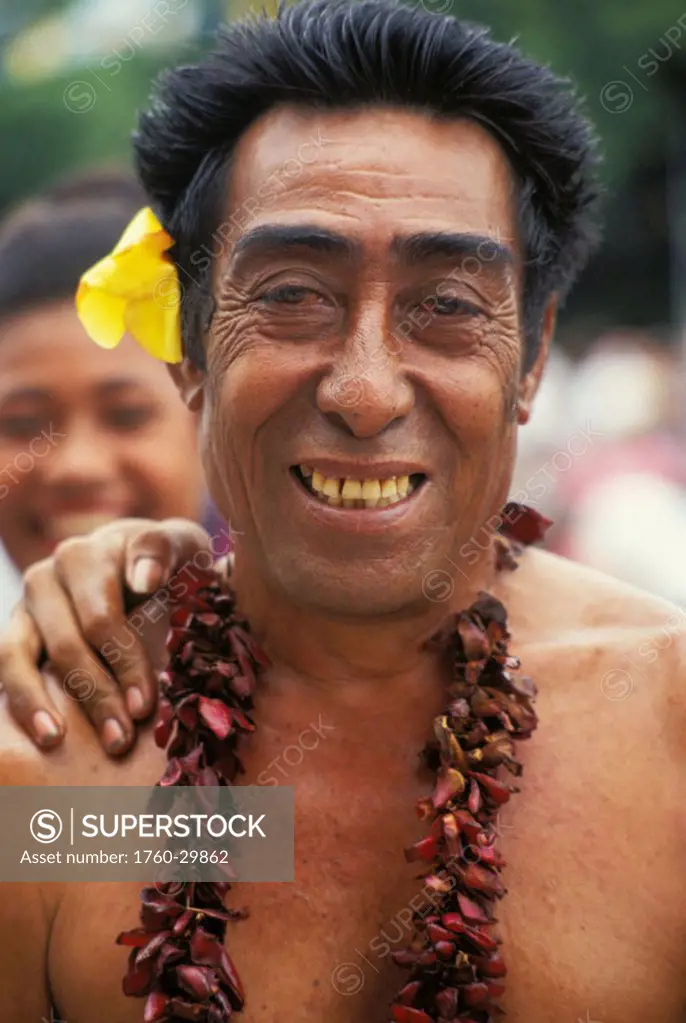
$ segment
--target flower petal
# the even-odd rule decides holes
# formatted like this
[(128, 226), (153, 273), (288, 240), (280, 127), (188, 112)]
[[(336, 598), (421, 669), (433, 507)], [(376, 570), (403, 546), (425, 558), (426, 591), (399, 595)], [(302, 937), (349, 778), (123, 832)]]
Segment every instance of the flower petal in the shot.
[(101, 347), (109, 349), (114, 347), (120, 342), (126, 331), (125, 319), (126, 303), (125, 299), (92, 286), (82, 278), (77, 294), (76, 301), (77, 315), (90, 338)]

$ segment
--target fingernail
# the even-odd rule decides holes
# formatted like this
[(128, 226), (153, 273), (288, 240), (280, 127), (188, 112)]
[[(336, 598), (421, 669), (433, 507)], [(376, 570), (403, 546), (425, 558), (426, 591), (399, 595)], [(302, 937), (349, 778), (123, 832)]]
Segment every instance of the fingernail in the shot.
[(137, 559), (134, 563), (132, 572), (131, 587), (134, 592), (142, 594), (148, 594), (158, 587), (161, 581), (162, 575), (162, 567), (157, 560), (147, 556)]
[(121, 725), (116, 719), (110, 718), (105, 721), (102, 731), (102, 736), (104, 743), (109, 750), (114, 753), (118, 752), (125, 746), (126, 742), (125, 734)]
[(132, 717), (136, 717), (142, 715), (145, 710), (145, 702), (142, 691), (135, 685), (127, 690), (125, 697), (127, 708)]
[(41, 710), (34, 713), (32, 721), (35, 734), (38, 741), (42, 744), (49, 744), (59, 737), (59, 729), (53, 717), (47, 711)]

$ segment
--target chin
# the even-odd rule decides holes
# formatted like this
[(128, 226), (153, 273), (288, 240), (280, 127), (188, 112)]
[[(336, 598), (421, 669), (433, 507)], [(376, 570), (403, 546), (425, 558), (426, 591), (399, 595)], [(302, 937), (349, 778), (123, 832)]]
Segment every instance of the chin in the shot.
[(391, 569), (392, 559), (361, 569), (358, 564), (334, 564), (314, 558), (303, 552), (296, 561), (273, 563), (277, 585), (291, 602), (335, 617), (352, 618), (401, 617), (426, 603), (422, 586), (425, 570)]

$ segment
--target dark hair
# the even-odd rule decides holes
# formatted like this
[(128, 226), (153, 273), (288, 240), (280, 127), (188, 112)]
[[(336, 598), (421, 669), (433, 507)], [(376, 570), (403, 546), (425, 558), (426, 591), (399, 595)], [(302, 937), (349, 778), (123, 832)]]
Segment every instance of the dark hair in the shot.
[(0, 317), (10, 316), (48, 302), (73, 299), (81, 275), (112, 248), (135, 213), (147, 202), (145, 194), (133, 175), (119, 170), (105, 169), (82, 172), (69, 176), (39, 195), (10, 210), (0, 222)]
[(555, 291), (563, 300), (599, 239), (597, 156), (595, 132), (582, 114), (573, 86), (510, 46), (493, 40), (485, 28), (389, 0), (300, 0), (288, 8), (283, 3), (275, 17), (260, 16), (229, 25), (219, 35), (217, 48), (197, 65), (177, 68), (161, 76), (149, 110), (142, 115), (135, 141), (137, 168), (155, 211), (176, 242), (173, 253), (184, 287), (182, 322), (185, 350), (197, 363), (204, 364), (201, 337), (211, 306), (208, 264), (201, 273), (191, 258), (207, 245), (222, 216), (221, 204), (229, 159), (242, 133), (257, 118), (279, 103), (296, 103), (318, 108), (351, 108), (377, 103), (425, 110), (443, 117), (471, 117), (498, 137), (511, 162), (518, 185), (519, 226), (525, 250), (524, 313), (528, 364), (535, 356), (546, 299)]

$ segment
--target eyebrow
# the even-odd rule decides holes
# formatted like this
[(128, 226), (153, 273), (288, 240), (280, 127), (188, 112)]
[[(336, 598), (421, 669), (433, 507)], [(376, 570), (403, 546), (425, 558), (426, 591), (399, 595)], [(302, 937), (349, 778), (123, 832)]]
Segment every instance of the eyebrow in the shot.
[[(471, 233), (439, 232), (421, 232), (410, 235), (396, 235), (392, 240), (390, 250), (392, 256), (403, 265), (415, 266), (431, 260), (446, 259), (456, 260), (474, 258), (496, 269), (514, 265), (514, 257), (511, 249), (491, 236)], [(339, 233), (314, 225), (276, 225), (266, 224), (250, 230), (238, 239), (233, 249), (232, 262), (239, 263), (246, 259), (280, 254), (289, 249), (305, 249), (314, 254), (323, 254), (349, 260), (362, 257), (362, 244)]]
[[(11, 390), (0, 397), (0, 404), (4, 406), (11, 401), (20, 400), (50, 401), (54, 397), (53, 393), (47, 389), (32, 387), (24, 387)], [(110, 379), (96, 383), (96, 390), (105, 396), (134, 388), (138, 390), (145, 389), (145, 385), (139, 379), (131, 377), (132, 378), (118, 378)]]
[(96, 387), (99, 392), (105, 394), (115, 393), (124, 390), (134, 388), (139, 390), (145, 387), (139, 379), (132, 377), (126, 378), (118, 378), (105, 380), (97, 383)]
[(238, 239), (233, 249), (232, 262), (254, 257), (275, 254), (294, 248), (304, 248), (316, 253), (351, 259), (362, 254), (361, 245), (338, 233), (313, 225), (274, 225), (266, 224), (250, 230)]
[(467, 233), (439, 232), (422, 232), (407, 236), (396, 236), (391, 243), (391, 251), (401, 262), (412, 266), (429, 260), (442, 258), (459, 259), (474, 258), (497, 269), (515, 264), (512, 250), (499, 242), (492, 236)]
[(0, 402), (3, 406), (10, 401), (19, 400), (44, 400), (49, 399), (50, 395), (49, 391), (40, 388), (32, 387), (26, 387), (9, 390), (0, 398)]

